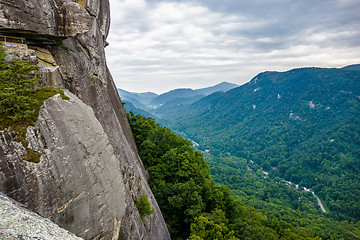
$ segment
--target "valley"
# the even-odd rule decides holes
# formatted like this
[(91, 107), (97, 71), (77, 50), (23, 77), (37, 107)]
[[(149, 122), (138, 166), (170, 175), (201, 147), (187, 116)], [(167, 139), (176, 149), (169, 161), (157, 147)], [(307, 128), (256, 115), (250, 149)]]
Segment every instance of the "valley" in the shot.
[[(337, 239), (331, 236), (336, 236), (346, 239), (358, 239), (360, 205), (360, 180), (358, 176), (360, 169), (360, 138), (360, 97), (360, 69), (359, 65), (338, 69), (311, 68), (295, 69), (285, 72), (268, 72), (260, 73), (249, 82), (243, 85), (224, 92), (218, 91), (191, 103), (169, 110), (160, 107), (156, 113), (156, 122), (171, 128), (174, 132), (191, 140), (193, 147), (201, 151), (210, 168), (211, 178), (215, 183), (227, 186), (246, 205), (251, 206), (269, 218), (284, 221), (294, 226), (304, 226), (307, 231), (319, 235), (324, 239)], [(317, 226), (319, 219), (326, 219), (327, 227), (321, 232)], [(130, 111), (136, 113), (141, 108), (134, 108)], [(163, 106), (168, 102), (162, 102)]]
[(178, 240), (360, 240), (360, 63), (360, 27), (360, 2), (355, 0), (313, 1), (288, 1), (118, 0), (0, 0), (0, 239)]

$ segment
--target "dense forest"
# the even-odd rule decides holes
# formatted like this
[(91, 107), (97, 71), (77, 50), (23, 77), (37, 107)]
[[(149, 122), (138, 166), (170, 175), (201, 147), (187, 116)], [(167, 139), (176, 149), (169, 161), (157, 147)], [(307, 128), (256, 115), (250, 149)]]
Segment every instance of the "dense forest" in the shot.
[[(216, 161), (212, 159), (212, 174), (218, 183), (225, 184), (240, 194), (244, 195), (238, 172), (252, 167), (268, 173), (267, 177), (274, 182), (282, 180), (290, 181), (303, 187), (311, 188), (324, 203), (328, 211), (328, 215), (340, 221), (344, 220), (355, 223), (360, 220), (360, 88), (360, 73), (358, 65), (339, 69), (331, 69), (311, 68), (297, 69), (286, 72), (269, 72), (261, 73), (248, 83), (225, 93), (216, 93), (200, 100), (181, 112), (172, 121), (169, 126), (198, 143), (201, 150), (209, 152), (213, 158), (220, 159), (229, 156), (223, 165), (234, 169), (234, 173), (226, 173), (227, 178), (219, 176)], [(239, 167), (230, 167), (234, 163), (243, 166)], [(292, 209), (297, 209), (295, 202)], [(254, 202), (253, 206), (258, 207)]]
[[(310, 193), (297, 191), (284, 184), (277, 185), (263, 177), (260, 167), (253, 166), (255, 171), (261, 172), (261, 176), (242, 170), (247, 165), (247, 161), (233, 157), (220, 157), (206, 156), (212, 166), (211, 170), (216, 177), (215, 181), (224, 183), (236, 190), (237, 198), (228, 187), (215, 184), (210, 177), (209, 165), (205, 161), (202, 154), (193, 148), (191, 142), (173, 133), (170, 129), (157, 125), (153, 119), (140, 116), (129, 112), (128, 117), (138, 148), (139, 153), (149, 174), (149, 183), (158, 202), (173, 239), (331, 239), (355, 239), (360, 238), (360, 232), (356, 226), (346, 221), (336, 221), (324, 214), (312, 204), (317, 200)], [(298, 205), (295, 211), (293, 205)], [(256, 209), (249, 205), (256, 205)]]

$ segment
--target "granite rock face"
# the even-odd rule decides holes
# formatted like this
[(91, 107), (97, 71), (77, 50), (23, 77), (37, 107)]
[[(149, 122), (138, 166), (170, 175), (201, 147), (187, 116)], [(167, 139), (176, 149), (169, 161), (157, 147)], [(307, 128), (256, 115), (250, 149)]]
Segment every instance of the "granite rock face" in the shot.
[(69, 36), (75, 36), (76, 34), (85, 32), (90, 30), (91, 26), (91, 18), (87, 11), (81, 6), (73, 1), (67, 0), (61, 1), (57, 0), (51, 1), (46, 0), (30, 1), (26, 1), (0, 0), (0, 25), (6, 28), (14, 29), (15, 31), (20, 30), (33, 31), (45, 35), (68, 37)]
[[(167, 228), (155, 199), (147, 183), (147, 175), (137, 151), (126, 116), (115, 86), (106, 64), (104, 50), (110, 22), (108, 0), (93, 0), (81, 1), (82, 5), (70, 0), (22, 0), (16, 1), (0, 0), (0, 34), (21, 37), (25, 37), (29, 49), (35, 52), (43, 79), (42, 85), (63, 88), (71, 100), (63, 100), (60, 96), (55, 96), (45, 102), (35, 126), (28, 128), (27, 135), (30, 148), (41, 153), (40, 163), (24, 162), (25, 148), (13, 140), (14, 134), (10, 129), (0, 132), (0, 191), (44, 217), (49, 218), (60, 226), (86, 239), (170, 239)], [(145, 218), (143, 222), (133, 200), (139, 199), (141, 194), (146, 194), (155, 212)]]
[(2, 217), (0, 223), (0, 239), (6, 239), (10, 240), (21, 239), (54, 240), (60, 239), (77, 240), (83, 239), (61, 228), (52, 222), (48, 219), (42, 217), (35, 213), (28, 210), (15, 201), (0, 193), (0, 216)]
[[(6, 177), (0, 180), (10, 186), (18, 186), (7, 190), (8, 195), (24, 203), (31, 209), (52, 220), (68, 230), (84, 238), (91, 238), (99, 233), (108, 234), (113, 231), (113, 222), (120, 220), (118, 216), (123, 216), (126, 208), (126, 203), (118, 200), (125, 199), (124, 186), (119, 162), (118, 162), (108, 138), (101, 125), (94, 115), (92, 109), (70, 93), (66, 93), (70, 96), (70, 100), (64, 100), (58, 95), (46, 100), (35, 127), (28, 127), (27, 139), (31, 148), (43, 154), (40, 163), (36, 164), (25, 162), (16, 155), (24, 151), (23, 146), (10, 140), (0, 143), (7, 152), (7, 156), (15, 168), (11, 168), (10, 161), (1, 166), (2, 170)], [(18, 176), (31, 176), (31, 178), (15, 178)]]

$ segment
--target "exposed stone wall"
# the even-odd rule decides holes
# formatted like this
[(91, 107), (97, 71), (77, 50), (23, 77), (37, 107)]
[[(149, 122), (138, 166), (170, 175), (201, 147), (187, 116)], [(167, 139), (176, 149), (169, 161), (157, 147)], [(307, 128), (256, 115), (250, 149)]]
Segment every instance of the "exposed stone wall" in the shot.
[[(43, 74), (43, 85), (50, 85), (67, 88), (71, 101), (63, 100), (57, 96), (47, 100), (36, 124), (35, 128), (28, 128), (28, 139), (32, 148), (42, 153), (39, 164), (23, 162), (24, 148), (13, 140), (12, 131), (2, 131), (0, 138), (0, 191), (10, 196), (45, 217), (49, 217), (56, 223), (79, 236), (89, 239), (96, 237), (108, 239), (116, 239), (118, 235), (122, 239), (171, 239), (159, 208), (147, 183), (147, 174), (138, 155), (122, 105), (112, 78), (106, 65), (104, 48), (109, 26), (109, 4), (107, 0), (87, 0), (85, 8), (73, 1), (59, 0), (24, 0), (20, 1), (0, 0), (0, 32), (26, 37), (30, 47), (38, 51), (46, 52), (46, 59), (55, 60), (48, 66), (43, 63), (44, 57), (39, 55), (40, 69)], [(144, 225), (133, 201), (138, 198), (141, 194), (147, 194), (156, 212), (146, 217)], [(40, 49), (33, 48), (31, 44), (36, 44)]]
[(28, 1), (0, 0), (0, 26), (16, 30), (21, 30), (32, 31), (41, 34), (46, 35), (68, 37), (91, 30), (91, 18), (86, 9), (74, 2), (69, 0), (46, 0)]
[(82, 239), (67, 231), (61, 228), (52, 222), (48, 219), (42, 217), (35, 213), (30, 211), (25, 208), (20, 204), (4, 195), (0, 192), (0, 214), (1, 218), (0, 225), (0, 239), (27, 239), (50, 240), (64, 239), (71, 240), (78, 240)]

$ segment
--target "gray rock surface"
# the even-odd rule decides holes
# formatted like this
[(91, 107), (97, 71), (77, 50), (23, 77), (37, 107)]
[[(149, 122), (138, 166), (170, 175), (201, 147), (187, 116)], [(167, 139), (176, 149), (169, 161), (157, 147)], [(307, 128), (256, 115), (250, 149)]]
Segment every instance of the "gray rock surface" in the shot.
[(30, 148), (41, 153), (40, 163), (36, 164), (24, 161), (21, 156), (25, 154), (25, 148), (20, 144), (13, 141), (9, 132), (2, 132), (0, 143), (9, 161), (0, 162), (2, 172), (0, 176), (1, 182), (5, 183), (7, 187), (14, 186), (5, 192), (10, 196), (21, 201), (29, 208), (52, 220), (68, 230), (80, 236), (88, 239), (98, 235), (105, 237), (112, 235), (114, 222), (119, 220), (125, 215), (126, 203), (120, 200), (125, 199), (124, 186), (119, 162), (116, 157), (106, 134), (90, 107), (85, 104), (72, 94), (67, 92), (71, 100), (64, 100), (58, 95), (46, 100), (35, 127), (28, 127), (27, 138)]
[(10, 240), (21, 239), (54, 240), (78, 240), (82, 239), (73, 234), (68, 231), (61, 228), (48, 219), (44, 218), (37, 214), (28, 210), (15, 201), (0, 193), (0, 239), (6, 239)]
[(9, 43), (5, 43), (2, 47), (4, 50), (6, 54), (5, 61), (9, 63), (11, 63), (16, 59), (20, 59), (26, 61), (30, 61), (30, 63), (36, 65), (38, 62), (36, 56), (35, 51), (28, 48), (26, 44)]
[[(47, 100), (35, 126), (28, 129), (27, 135), (31, 148), (42, 153), (40, 164), (30, 163), (23, 160), (25, 148), (13, 140), (13, 132), (9, 130), (0, 132), (0, 191), (4, 193), (44, 217), (48, 217), (62, 227), (84, 238), (123, 239), (171, 239), (159, 208), (147, 183), (147, 174), (139, 157), (123, 107), (105, 60), (104, 46), (109, 27), (109, 4), (107, 0), (87, 0), (84, 7), (71, 0), (22, 0), (16, 1), (0, 0), (0, 33), (25, 37), (29, 47), (35, 49), (31, 44), (41, 45), (41, 49), (46, 49), (46, 59), (51, 59), (51, 66), (44, 64), (44, 56), (38, 56), (40, 71), (43, 76), (43, 86), (55, 86), (68, 89), (67, 95), (71, 97), (71, 101), (66, 101), (57, 96)], [(145, 193), (156, 212), (144, 218), (144, 225), (133, 201)]]
[(27, 31), (31, 31), (45, 35), (68, 37), (66, 36), (75, 36), (76, 34), (85, 32), (90, 30), (91, 26), (91, 16), (83, 7), (71, 0), (65, 0), (61, 1), (57, 0), (49, 1), (51, 0), (24, 1), (4, 0), (0, 0), (0, 26), (7, 28), (12, 29), (16, 32), (20, 30), (22, 32)]

